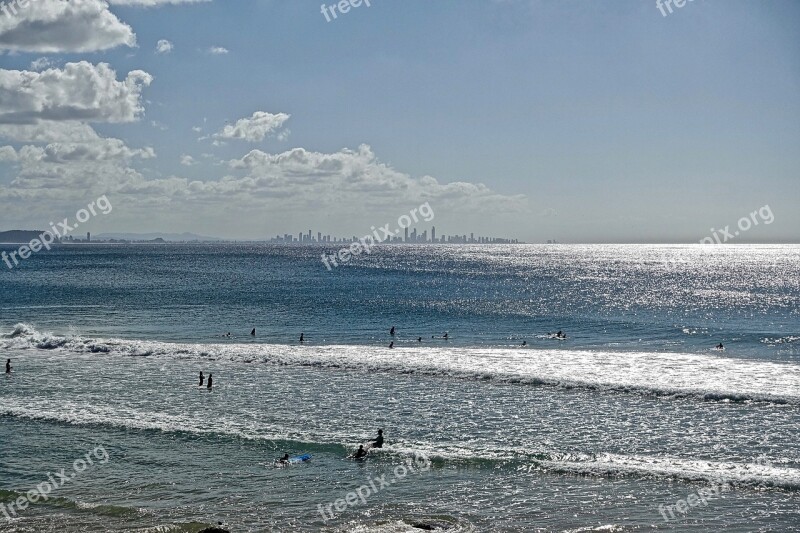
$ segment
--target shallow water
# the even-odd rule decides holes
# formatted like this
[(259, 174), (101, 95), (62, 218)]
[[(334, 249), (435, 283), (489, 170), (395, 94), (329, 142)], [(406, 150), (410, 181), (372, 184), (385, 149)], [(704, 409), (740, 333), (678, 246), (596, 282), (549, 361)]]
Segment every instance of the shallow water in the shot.
[[(62, 468), (72, 473), (74, 461), (100, 445), (109, 455), (8, 522), (0, 513), (0, 526), (8, 531), (197, 531), (220, 520), (233, 531), (421, 531), (412, 525), (437, 524), (464, 531), (800, 530), (800, 455), (796, 445), (800, 425), (800, 246), (672, 247), (651, 246), (383, 247), (354, 265), (326, 272), (315, 247), (231, 246), (93, 247), (64, 248), (32, 257), (20, 270), (0, 272), (0, 349), (12, 358), (16, 373), (0, 381), (0, 500), (6, 505)], [(331, 518), (325, 507), (377, 478), (394, 479), (404, 465), (413, 470)], [(388, 445), (360, 463), (344, 457), (384, 427)], [(667, 508), (700, 491), (725, 487), (684, 514)], [(310, 463), (276, 469), (271, 461), (284, 453), (313, 453)], [(215, 376), (213, 392), (195, 386), (200, 369)], [(390, 325), (398, 326), (397, 348), (387, 349)], [(560, 328), (568, 332), (567, 341), (551, 341), (546, 334)], [(308, 340), (302, 347), (295, 341), (301, 330)], [(724, 341), (726, 351), (709, 349)]]

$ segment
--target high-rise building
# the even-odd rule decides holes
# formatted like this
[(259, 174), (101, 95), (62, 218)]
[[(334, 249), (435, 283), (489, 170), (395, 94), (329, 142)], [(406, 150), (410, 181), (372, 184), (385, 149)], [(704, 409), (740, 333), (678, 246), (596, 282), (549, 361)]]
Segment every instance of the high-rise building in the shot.
[(432, 226), (431, 231), (431, 242), (435, 242), (436, 240), (436, 230), (435, 226)]
[(408, 226), (407, 228), (404, 228), (404, 242), (408, 242), (409, 238)]
[(87, 232), (87, 242), (91, 242), (91, 237), (90, 232)]

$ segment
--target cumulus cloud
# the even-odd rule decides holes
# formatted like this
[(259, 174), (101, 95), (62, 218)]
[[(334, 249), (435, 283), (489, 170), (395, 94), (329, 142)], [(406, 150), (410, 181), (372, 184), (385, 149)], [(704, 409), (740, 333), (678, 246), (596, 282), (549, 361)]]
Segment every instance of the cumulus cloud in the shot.
[(87, 124), (76, 121), (41, 121), (36, 124), (0, 124), (0, 138), (11, 141), (39, 143), (56, 142), (90, 142), (100, 138), (94, 130)]
[(208, 49), (209, 53), (216, 55), (221, 55), (230, 53), (229, 52), (229, 50), (223, 47), (218, 46), (214, 46)]
[(289, 114), (283, 113), (273, 114), (261, 111), (254, 113), (251, 117), (239, 119), (234, 125), (227, 125), (219, 132), (212, 136), (216, 140), (229, 139), (236, 139), (245, 140), (249, 142), (260, 142), (267, 136), (275, 132), (282, 127), (285, 122), (290, 118)]
[(156, 47), (156, 53), (161, 54), (166, 54), (171, 52), (174, 48), (173, 43), (166, 39), (162, 39), (157, 42)]
[(31, 62), (30, 69), (34, 71), (40, 71), (55, 66), (55, 63), (47, 57), (41, 57)]
[(17, 3), (2, 3), (11, 14), (4, 13), (0, 18), (0, 50), (47, 53), (86, 52), (105, 50), (122, 45), (132, 47), (136, 46), (136, 37), (131, 27), (119, 20), (116, 15), (110, 12), (108, 4), (102, 0), (35, 0), (22, 7)]
[(116, 73), (109, 65), (102, 63), (95, 65), (83, 61), (76, 63), (67, 63), (63, 69), (49, 69), (41, 72), (6, 70), (0, 68), (0, 124), (35, 124), (40, 121), (62, 121), (66, 120), (92, 122), (134, 122), (143, 111), (141, 100), (141, 90), (152, 82), (152, 75), (142, 71), (132, 71), (121, 81), (116, 81)]
[(182, 154), (180, 161), (181, 165), (188, 166), (192, 166), (196, 164), (197, 164), (193, 157), (189, 155), (184, 154), (183, 156)]

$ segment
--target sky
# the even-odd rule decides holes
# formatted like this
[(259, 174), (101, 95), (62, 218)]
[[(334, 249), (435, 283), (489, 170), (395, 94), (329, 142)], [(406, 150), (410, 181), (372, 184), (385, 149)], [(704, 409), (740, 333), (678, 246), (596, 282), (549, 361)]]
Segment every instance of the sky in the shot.
[(681, 7), (651, 0), (372, 0), (331, 16), (332, 0), (32, 0), (26, 5), (0, 0), (0, 229), (45, 229), (105, 195), (114, 210), (93, 217), (82, 227), (93, 232), (189, 232), (226, 238), (255, 239), (309, 230), (362, 236), (426, 203), (436, 215), (431, 222), (439, 235), (472, 232), (533, 242), (697, 242), (728, 226), (731, 234), (744, 216), (755, 222), (729, 242), (800, 242), (800, 2), (789, 0), (689, 0)]

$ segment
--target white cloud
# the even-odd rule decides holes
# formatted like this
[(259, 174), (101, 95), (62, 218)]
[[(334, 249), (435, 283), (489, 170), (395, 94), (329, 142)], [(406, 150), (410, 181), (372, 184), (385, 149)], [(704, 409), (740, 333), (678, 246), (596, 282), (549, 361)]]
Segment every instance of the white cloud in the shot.
[(31, 62), (30, 69), (34, 71), (39, 71), (44, 70), (51, 67), (55, 65), (53, 61), (46, 57), (41, 57)]
[(228, 54), (229, 50), (223, 47), (215, 46), (208, 49), (209, 53), (216, 55)]
[(119, 20), (108, 8), (108, 4), (102, 0), (77, 0), (73, 1), (51, 0), (35, 0), (22, 7), (17, 4), (3, 3), (8, 10), (15, 9), (17, 14), (0, 16), (0, 50), (47, 53), (84, 52), (104, 50), (123, 45), (131, 47), (136, 46), (136, 38), (132, 28)]
[(186, 166), (192, 166), (196, 164), (198, 164), (197, 163), (192, 156), (183, 154), (181, 157), (180, 164)]
[(238, 139), (245, 140), (249, 142), (259, 142), (282, 127), (285, 122), (290, 118), (289, 114), (283, 113), (273, 114), (261, 111), (253, 113), (252, 117), (239, 119), (234, 125), (227, 125), (219, 132), (213, 135), (213, 139)]
[(63, 69), (50, 69), (40, 73), (30, 71), (0, 70), (0, 119), (0, 124), (34, 124), (43, 120), (55, 121), (110, 122), (129, 122), (137, 120), (143, 111), (141, 100), (141, 90), (152, 82), (152, 75), (142, 71), (131, 71), (124, 80), (117, 81), (115, 71), (103, 63), (95, 65), (82, 61), (77, 63), (67, 63)]
[(53, 142), (89, 142), (100, 138), (89, 125), (76, 121), (41, 121), (36, 124), (0, 124), (0, 137), (11, 141), (40, 143)]
[(156, 53), (161, 54), (166, 54), (172, 51), (174, 47), (173, 43), (166, 39), (162, 39), (157, 42), (156, 49)]

